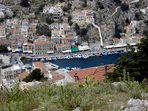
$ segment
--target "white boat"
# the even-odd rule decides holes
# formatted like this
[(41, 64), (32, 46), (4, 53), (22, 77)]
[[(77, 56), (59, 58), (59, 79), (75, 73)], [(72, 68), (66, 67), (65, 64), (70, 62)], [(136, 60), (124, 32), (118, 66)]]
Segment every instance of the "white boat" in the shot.
[(83, 55), (83, 59), (86, 59), (90, 57), (87, 55)]
[(70, 70), (70, 67), (66, 67), (67, 70)]
[(71, 68), (72, 70), (79, 69), (81, 68), (78, 67), (75, 67)]
[(44, 58), (42, 58), (41, 61), (44, 61)]
[(57, 58), (55, 57), (51, 57), (52, 60), (57, 60)]
[(82, 58), (82, 56), (80, 55), (76, 55), (75, 58)]

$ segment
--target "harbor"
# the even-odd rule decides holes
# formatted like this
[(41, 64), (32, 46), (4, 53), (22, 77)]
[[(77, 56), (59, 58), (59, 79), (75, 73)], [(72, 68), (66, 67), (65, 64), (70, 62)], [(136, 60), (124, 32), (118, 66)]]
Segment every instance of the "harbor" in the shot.
[(126, 53), (113, 53), (115, 54), (99, 55), (100, 56), (96, 55), (90, 56), (90, 55), (85, 58), (80, 55), (78, 55), (74, 58), (65, 58), (61, 59), (55, 58), (57, 57), (52, 58), (52, 60), (40, 58), (38, 59), (29, 59), (29, 61), (25, 63), (26, 62), (22, 62), (25, 64), (32, 64), (32, 62), (41, 61), (45, 63), (48, 63), (49, 62), (58, 66), (60, 67), (58, 68), (64, 68), (69, 70), (74, 69), (81, 69), (86, 68), (99, 66), (104, 65), (112, 64), (116, 64), (121, 56), (122, 56)]
[(117, 50), (113, 49), (102, 49), (101, 51), (97, 52), (86, 51), (84, 52), (71, 53), (65, 54), (55, 54), (45, 55), (39, 56), (29, 55), (24, 57), (29, 58), (33, 60), (34, 61), (46, 61), (55, 60), (70, 59), (78, 59), (76, 58), (81, 59), (87, 59), (91, 57), (100, 56), (109, 55), (116, 54), (120, 54), (127, 53), (126, 49), (124, 48), (120, 49), (115, 49)]
[(61, 68), (64, 68), (69, 70), (70, 69), (77, 69), (75, 68), (79, 69), (78, 68), (80, 69), (92, 67), (96, 67), (98, 66), (111, 64), (115, 64), (117, 63), (119, 59), (123, 54), (108, 54), (110, 55), (95, 56), (90, 57), (85, 59), (83, 58), (79, 58), (67, 59), (51, 60), (49, 61), (52, 63), (57, 65)]

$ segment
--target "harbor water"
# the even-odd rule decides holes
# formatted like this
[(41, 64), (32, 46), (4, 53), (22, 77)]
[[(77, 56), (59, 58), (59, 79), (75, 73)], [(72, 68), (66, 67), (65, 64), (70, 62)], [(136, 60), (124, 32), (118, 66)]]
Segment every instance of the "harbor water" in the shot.
[(111, 64), (115, 64), (117, 63), (119, 59), (123, 54), (109, 54), (111, 55), (96, 56), (90, 57), (86, 59), (82, 58), (65, 59), (54, 60), (50, 60), (50, 62), (57, 65), (61, 68), (82, 68), (80, 69), (86, 68), (99, 66), (104, 65)]

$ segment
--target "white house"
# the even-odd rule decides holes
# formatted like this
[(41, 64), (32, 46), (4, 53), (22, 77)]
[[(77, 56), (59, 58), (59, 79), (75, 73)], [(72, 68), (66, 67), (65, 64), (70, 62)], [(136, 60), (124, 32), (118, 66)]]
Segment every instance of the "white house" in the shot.
[(6, 66), (0, 68), (0, 77), (1, 81), (3, 79), (9, 80), (16, 79), (21, 72), (22, 71), (20, 66), (17, 64), (16, 65), (12, 65)]

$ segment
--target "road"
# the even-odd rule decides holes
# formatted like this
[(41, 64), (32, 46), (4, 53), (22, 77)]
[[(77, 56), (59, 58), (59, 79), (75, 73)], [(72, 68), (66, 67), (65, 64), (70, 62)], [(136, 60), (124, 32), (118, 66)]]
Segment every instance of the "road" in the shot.
[(115, 12), (112, 12), (114, 13), (110, 16), (112, 16), (117, 13), (117, 12), (120, 7), (118, 7), (120, 6), (116, 7)]
[(103, 39), (101, 31), (101, 28), (93, 22), (95, 21), (93, 19), (92, 25), (96, 28), (98, 29), (100, 39), (101, 45), (102, 47), (103, 45)]

